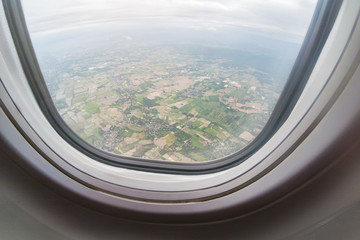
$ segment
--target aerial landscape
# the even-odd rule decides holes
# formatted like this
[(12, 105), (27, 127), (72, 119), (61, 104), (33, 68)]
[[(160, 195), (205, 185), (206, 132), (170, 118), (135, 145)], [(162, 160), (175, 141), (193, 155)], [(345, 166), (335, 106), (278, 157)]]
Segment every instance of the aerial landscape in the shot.
[(71, 129), (87, 142), (100, 149), (123, 156), (182, 162), (198, 162), (218, 159), (237, 152), (254, 140), (266, 123), (279, 97), (285, 79), (278, 79), (256, 68), (256, 63), (247, 65), (246, 58), (252, 55), (242, 51), (211, 46), (202, 46), (167, 44), (137, 44), (131, 42), (110, 48), (101, 47), (89, 50), (68, 52), (61, 59), (62, 65), (47, 59), (43, 65), (43, 72), (55, 105), (59, 113)]
[[(142, 7), (131, 1), (118, 3), (84, 4), (79, 2), (79, 7), (67, 10), (75, 13), (70, 16), (51, 9), (53, 17), (41, 8), (33, 8), (42, 16), (34, 15), (33, 11), (26, 12), (29, 30), (36, 55), (46, 84), (57, 112), (68, 126), (84, 144), (89, 144), (105, 152), (125, 157), (188, 163), (196, 163), (220, 159), (237, 153), (253, 142), (267, 123), (286, 83), (300, 48), (309, 19), (304, 21), (304, 17), (293, 19), (302, 23), (296, 28), (278, 22), (268, 22), (260, 18), (253, 18), (257, 23), (250, 24), (248, 17), (237, 14), (245, 6), (236, 4), (230, 8), (225, 4), (210, 6), (183, 1), (177, 2), (147, 3)], [(100, 13), (97, 8), (104, 9)], [(208, 11), (215, 13), (210, 16)]]
[[(237, 153), (251, 144), (263, 129), (280, 97), (294, 64), (311, 19), (315, 2), (307, 6), (284, 3), (285, 13), (267, 2), (260, 4), (250, 1), (245, 4), (240, 1), (172, 1), (165, 0), (153, 1), (127, 1), (71, 1), (71, 9), (66, 1), (56, 1), (51, 8), (44, 8), (40, 3), (35, 5), (30, 1), (23, 1), (27, 26), (40, 68), (52, 100), (48, 104), (53, 104), (64, 123), (78, 136), (78, 140), (111, 154), (131, 158), (189, 163), (196, 163), (221, 159)], [(269, 8), (267, 15), (262, 11), (265, 5)], [(297, 14), (288, 15), (295, 9)], [(278, 16), (285, 14), (287, 18)]]
[[(138, 0), (110, 1), (55, 1), (50, 3), (22, 0), (27, 27), (44, 80), (52, 100), (48, 102), (55, 107), (60, 117), (82, 144), (89, 144), (105, 152), (132, 159), (158, 160), (175, 162), (196, 163), (221, 159), (236, 154), (254, 141), (268, 121), (289, 77), (310, 23), (317, 1), (308, 1), (303, 4), (287, 1), (280, 3), (249, 1), (184, 0), (176, 1), (169, 0), (149, 1)], [(285, 10), (279, 11), (279, 3)]]

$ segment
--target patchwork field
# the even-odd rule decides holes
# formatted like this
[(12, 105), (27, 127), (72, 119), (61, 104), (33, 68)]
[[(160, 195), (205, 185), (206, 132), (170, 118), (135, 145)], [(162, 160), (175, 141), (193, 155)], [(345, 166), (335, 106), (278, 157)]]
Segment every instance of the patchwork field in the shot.
[(105, 52), (99, 57), (80, 55), (75, 57), (70, 55), (75, 60), (62, 69), (57, 85), (50, 90), (60, 114), (70, 127), (86, 141), (102, 150), (126, 156), (162, 160), (186, 162), (195, 162), (212, 160), (224, 157), (240, 150), (254, 139), (262, 129), (270, 115), (280, 93), (271, 83), (275, 80), (265, 73), (247, 65), (233, 66), (230, 59), (209, 57), (201, 54), (190, 54), (177, 47), (155, 47), (135, 48)]

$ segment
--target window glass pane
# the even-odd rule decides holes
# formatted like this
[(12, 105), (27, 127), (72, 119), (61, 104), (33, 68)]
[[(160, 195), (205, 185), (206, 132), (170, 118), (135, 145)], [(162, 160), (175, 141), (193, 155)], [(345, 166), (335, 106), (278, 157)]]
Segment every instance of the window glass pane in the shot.
[(49, 91), (59, 113), (71, 129), (89, 143), (102, 150), (120, 155), (150, 159), (186, 162), (198, 162), (218, 159), (237, 152), (253, 141), (265, 125), (277, 101), (294, 63), (309, 25), (316, 3), (311, 0), (270, 0), (266, 1), (248, 0), (159, 0), (155, 1), (135, 0), (114, 1), (94, 0), (22, 0), (28, 28), (36, 54)]

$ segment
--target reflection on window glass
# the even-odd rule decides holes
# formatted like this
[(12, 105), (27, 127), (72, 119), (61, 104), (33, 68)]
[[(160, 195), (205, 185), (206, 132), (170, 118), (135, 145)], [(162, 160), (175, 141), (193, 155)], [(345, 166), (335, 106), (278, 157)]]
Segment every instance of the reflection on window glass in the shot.
[(184, 162), (198, 162), (218, 159), (237, 152), (253, 141), (265, 125), (277, 101), (297, 56), (317, 1), (307, 0), (280, 1), (276, 0), (263, 1), (245, 0), (159, 0), (155, 1), (135, 0), (114, 1), (92, 0), (66, 0), (60, 1), (26, 0), (22, 2), (29, 31), (47, 86), (58, 111), (70, 128), (90, 144), (105, 151), (121, 155), (151, 159)]

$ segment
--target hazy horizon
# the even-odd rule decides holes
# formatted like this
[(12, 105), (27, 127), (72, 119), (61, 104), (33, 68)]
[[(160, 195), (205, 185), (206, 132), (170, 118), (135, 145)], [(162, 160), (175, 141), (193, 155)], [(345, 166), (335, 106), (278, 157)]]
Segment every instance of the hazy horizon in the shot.
[(78, 0), (49, 1), (43, 0), (23, 0), (22, 2), (29, 30), (36, 37), (63, 32), (87, 29), (109, 27), (150, 25), (148, 24), (172, 28), (189, 28), (194, 30), (214, 32), (223, 29), (239, 30), (262, 35), (268, 38), (273, 38), (291, 42), (301, 43), (306, 33), (316, 1), (312, 0), (294, 0), (290, 1), (278, 0), (261, 1), (257, 0), (228, 0), (224, 1), (208, 0), (168, 0), (148, 1), (134, 0), (130, 1)]

